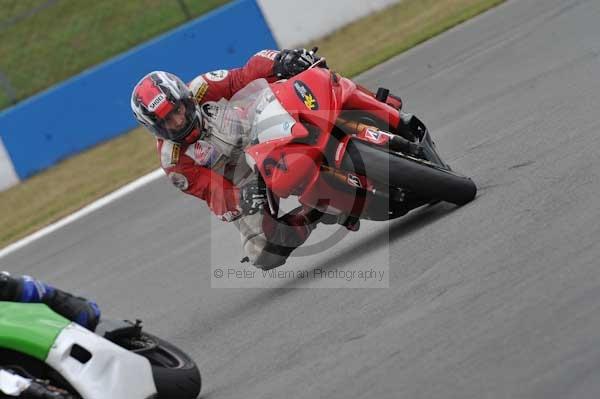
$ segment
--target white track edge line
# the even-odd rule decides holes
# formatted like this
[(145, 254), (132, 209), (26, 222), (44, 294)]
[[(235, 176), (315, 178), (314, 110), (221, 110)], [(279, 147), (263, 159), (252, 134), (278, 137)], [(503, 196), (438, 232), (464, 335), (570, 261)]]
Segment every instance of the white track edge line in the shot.
[(34, 233), (0, 250), (0, 259), (51, 233), (85, 216), (126, 195), (159, 178), (164, 175), (164, 171), (160, 168), (150, 173), (141, 177), (134, 181), (99, 199), (70, 215), (41, 229)]

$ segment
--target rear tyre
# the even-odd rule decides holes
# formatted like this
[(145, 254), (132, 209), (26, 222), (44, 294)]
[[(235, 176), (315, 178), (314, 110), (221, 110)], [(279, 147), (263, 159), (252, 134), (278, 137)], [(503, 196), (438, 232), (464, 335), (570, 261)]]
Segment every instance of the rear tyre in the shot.
[(351, 171), (383, 184), (408, 190), (417, 194), (421, 197), (433, 200), (438, 199), (458, 205), (463, 205), (471, 201), (476, 197), (477, 187), (471, 179), (422, 160), (406, 156), (400, 153), (392, 153), (358, 140), (351, 140), (349, 144), (341, 166), (343, 170)]

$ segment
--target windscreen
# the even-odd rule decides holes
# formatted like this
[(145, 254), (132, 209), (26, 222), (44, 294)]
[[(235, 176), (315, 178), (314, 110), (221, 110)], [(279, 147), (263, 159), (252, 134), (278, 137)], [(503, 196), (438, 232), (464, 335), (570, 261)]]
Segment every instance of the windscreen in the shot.
[(278, 100), (265, 79), (259, 79), (252, 82), (234, 95), (226, 104), (221, 123), (221, 132), (228, 132), (241, 135), (247, 144), (255, 144), (290, 136), (295, 120), (284, 108)]

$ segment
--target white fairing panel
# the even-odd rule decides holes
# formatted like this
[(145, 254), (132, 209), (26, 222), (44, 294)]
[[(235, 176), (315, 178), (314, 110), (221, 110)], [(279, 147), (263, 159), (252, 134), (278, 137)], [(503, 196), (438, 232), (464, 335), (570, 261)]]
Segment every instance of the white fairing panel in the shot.
[[(85, 399), (144, 399), (151, 398), (157, 393), (152, 374), (152, 370), (149, 361), (145, 358), (128, 351), (72, 322), (59, 335), (51, 349), (46, 362), (62, 375), (78, 392)], [(92, 356), (87, 362), (83, 363), (71, 356), (71, 351), (74, 345), (78, 345), (88, 351)]]
[(6, 371), (0, 369), (0, 393), (2, 393), (9, 396), (13, 396), (17, 397), (30, 386), (31, 381), (19, 375), (13, 374)]
[(286, 138), (292, 135), (291, 131), (296, 121), (280, 103), (265, 79), (256, 79), (232, 96), (228, 102), (223, 103), (224, 107), (222, 121), (218, 121), (220, 132), (239, 131), (241, 136), (247, 141), (245, 145), (258, 142), (262, 143), (273, 140)]
[(4, 190), (19, 183), (19, 179), (16, 173), (14, 166), (10, 157), (4, 145), (1, 136), (0, 138), (0, 191)]
[(262, 109), (260, 113), (257, 113), (254, 128), (257, 133), (259, 143), (261, 143), (291, 136), (291, 130), (296, 121), (283, 107), (272, 94), (270, 90), (264, 94), (270, 94), (267, 98), (268, 100)]

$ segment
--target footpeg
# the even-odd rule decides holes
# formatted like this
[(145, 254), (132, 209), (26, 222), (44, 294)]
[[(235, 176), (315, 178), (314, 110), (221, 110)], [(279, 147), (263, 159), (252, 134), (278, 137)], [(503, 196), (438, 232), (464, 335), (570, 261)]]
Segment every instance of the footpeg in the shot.
[(412, 142), (408, 140), (403, 137), (395, 135), (395, 136), (390, 137), (389, 148), (394, 151), (398, 151), (417, 157), (423, 157), (424, 155), (423, 148), (418, 144)]

